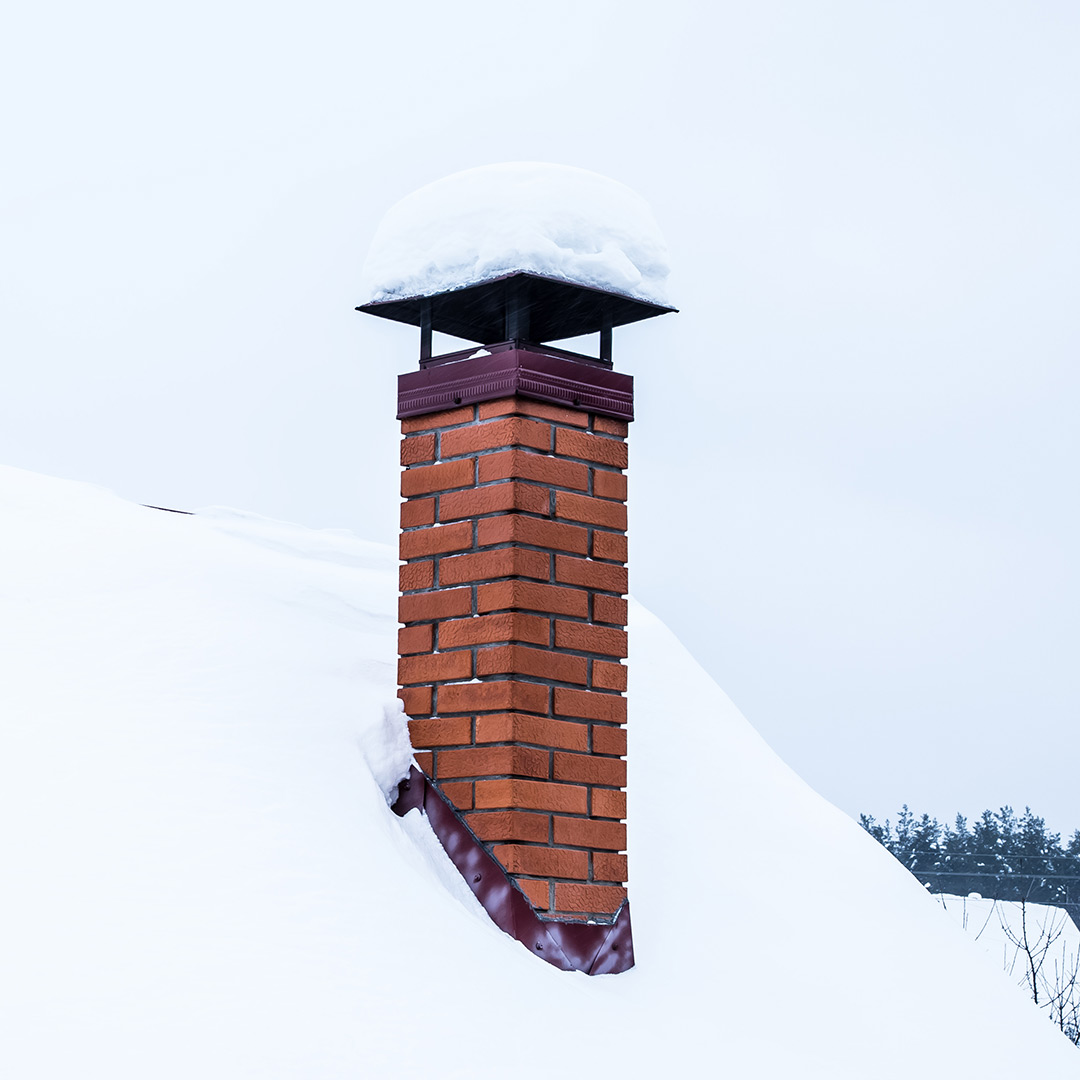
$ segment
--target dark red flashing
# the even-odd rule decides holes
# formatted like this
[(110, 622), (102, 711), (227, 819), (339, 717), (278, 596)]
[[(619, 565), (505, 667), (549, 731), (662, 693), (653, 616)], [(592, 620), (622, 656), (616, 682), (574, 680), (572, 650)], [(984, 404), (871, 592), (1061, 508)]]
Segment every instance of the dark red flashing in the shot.
[(613, 371), (604, 361), (513, 340), (481, 350), (485, 355), (457, 353), (427, 361), (421, 369), (398, 376), (398, 419), (421, 415), (515, 395), (628, 421), (633, 420), (633, 376)]
[(419, 770), (413, 767), (408, 778), (401, 782), (393, 810), (399, 817), (416, 807), (426, 814), (433, 830), (464, 879), (497, 926), (538, 956), (562, 970), (582, 971), (589, 975), (618, 974), (634, 966), (634, 958), (629, 903), (625, 900), (611, 924), (543, 920), (494, 858), (485, 851), (481, 843), (439, 791)]

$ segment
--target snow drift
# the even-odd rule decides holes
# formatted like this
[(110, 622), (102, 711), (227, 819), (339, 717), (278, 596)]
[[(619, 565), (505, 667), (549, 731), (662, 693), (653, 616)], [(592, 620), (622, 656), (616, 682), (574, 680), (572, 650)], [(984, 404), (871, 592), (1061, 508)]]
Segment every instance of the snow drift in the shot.
[(377, 228), (361, 275), (363, 303), (430, 295), (476, 284), (514, 272), (526, 271), (667, 305), (665, 283), (669, 271), (666, 246), (649, 206), (639, 195), (621, 183), (579, 168), (517, 161), (458, 172), (411, 193), (388, 210)]
[(808, 789), (772, 753), (666, 629), (638, 607), (631, 625), (630, 882), (638, 966), (626, 975), (588, 979), (543, 965), (488, 923), (415, 811), (400, 821), (387, 808), (383, 791), (403, 757), (394, 698), (395, 555), (340, 531), (315, 531), (222, 510), (187, 517), (134, 506), (94, 488), (0, 468), (0, 658), (3, 947), (0, 956), (0, 1073), (13, 1078), (224, 1078), (489, 1077), (547, 1077), (696, 1075), (888, 1078), (1069, 1074), (1076, 1053), (875, 841)]

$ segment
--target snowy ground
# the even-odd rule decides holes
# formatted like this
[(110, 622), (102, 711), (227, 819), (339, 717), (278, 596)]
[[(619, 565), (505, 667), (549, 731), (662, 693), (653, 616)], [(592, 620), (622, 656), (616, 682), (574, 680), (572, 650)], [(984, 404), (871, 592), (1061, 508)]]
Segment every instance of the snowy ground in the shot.
[(1063, 908), (1039, 904), (992, 900), (973, 894), (968, 897), (940, 895), (934, 897), (1025, 996), (1034, 999), (1051, 1020), (1061, 1026), (1080, 1026), (1080, 930)]
[(847, 1078), (1075, 1075), (1080, 1057), (884, 849), (790, 773), (660, 622), (638, 607), (632, 612), (630, 797), (631, 891), (638, 968), (622, 976), (591, 979), (552, 970), (493, 928), (462, 892), (418, 815), (395, 819), (372, 772), (393, 763), (394, 553), (341, 532), (317, 532), (228, 511), (182, 516), (139, 507), (87, 486), (0, 468), (0, 792), (3, 938), (0, 947), (0, 1075), (13, 1078), (214, 1078), (501, 1077), (698, 1075)]

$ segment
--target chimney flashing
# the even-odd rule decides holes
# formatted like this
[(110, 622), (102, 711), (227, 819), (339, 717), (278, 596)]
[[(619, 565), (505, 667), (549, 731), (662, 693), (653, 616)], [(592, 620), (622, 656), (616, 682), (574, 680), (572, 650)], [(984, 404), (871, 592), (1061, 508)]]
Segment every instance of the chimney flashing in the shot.
[(618, 974), (629, 970), (635, 964), (629, 902), (625, 899), (611, 920), (563, 921), (542, 918), (513, 879), (483, 845), (434, 783), (414, 767), (401, 783), (392, 811), (402, 817), (414, 808), (426, 815), (434, 833), (469, 887), (498, 928), (523, 944), (530, 952), (561, 970), (581, 971), (589, 975)]

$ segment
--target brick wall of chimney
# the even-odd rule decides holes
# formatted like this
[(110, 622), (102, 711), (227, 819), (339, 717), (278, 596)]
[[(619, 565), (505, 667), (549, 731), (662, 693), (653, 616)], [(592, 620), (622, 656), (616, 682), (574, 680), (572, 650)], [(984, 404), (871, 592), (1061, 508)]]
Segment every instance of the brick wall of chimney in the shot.
[(403, 420), (400, 554), (399, 681), (417, 761), (541, 914), (549, 918), (610, 920), (626, 896), (626, 697), (627, 613), (626, 422), (514, 396)]

